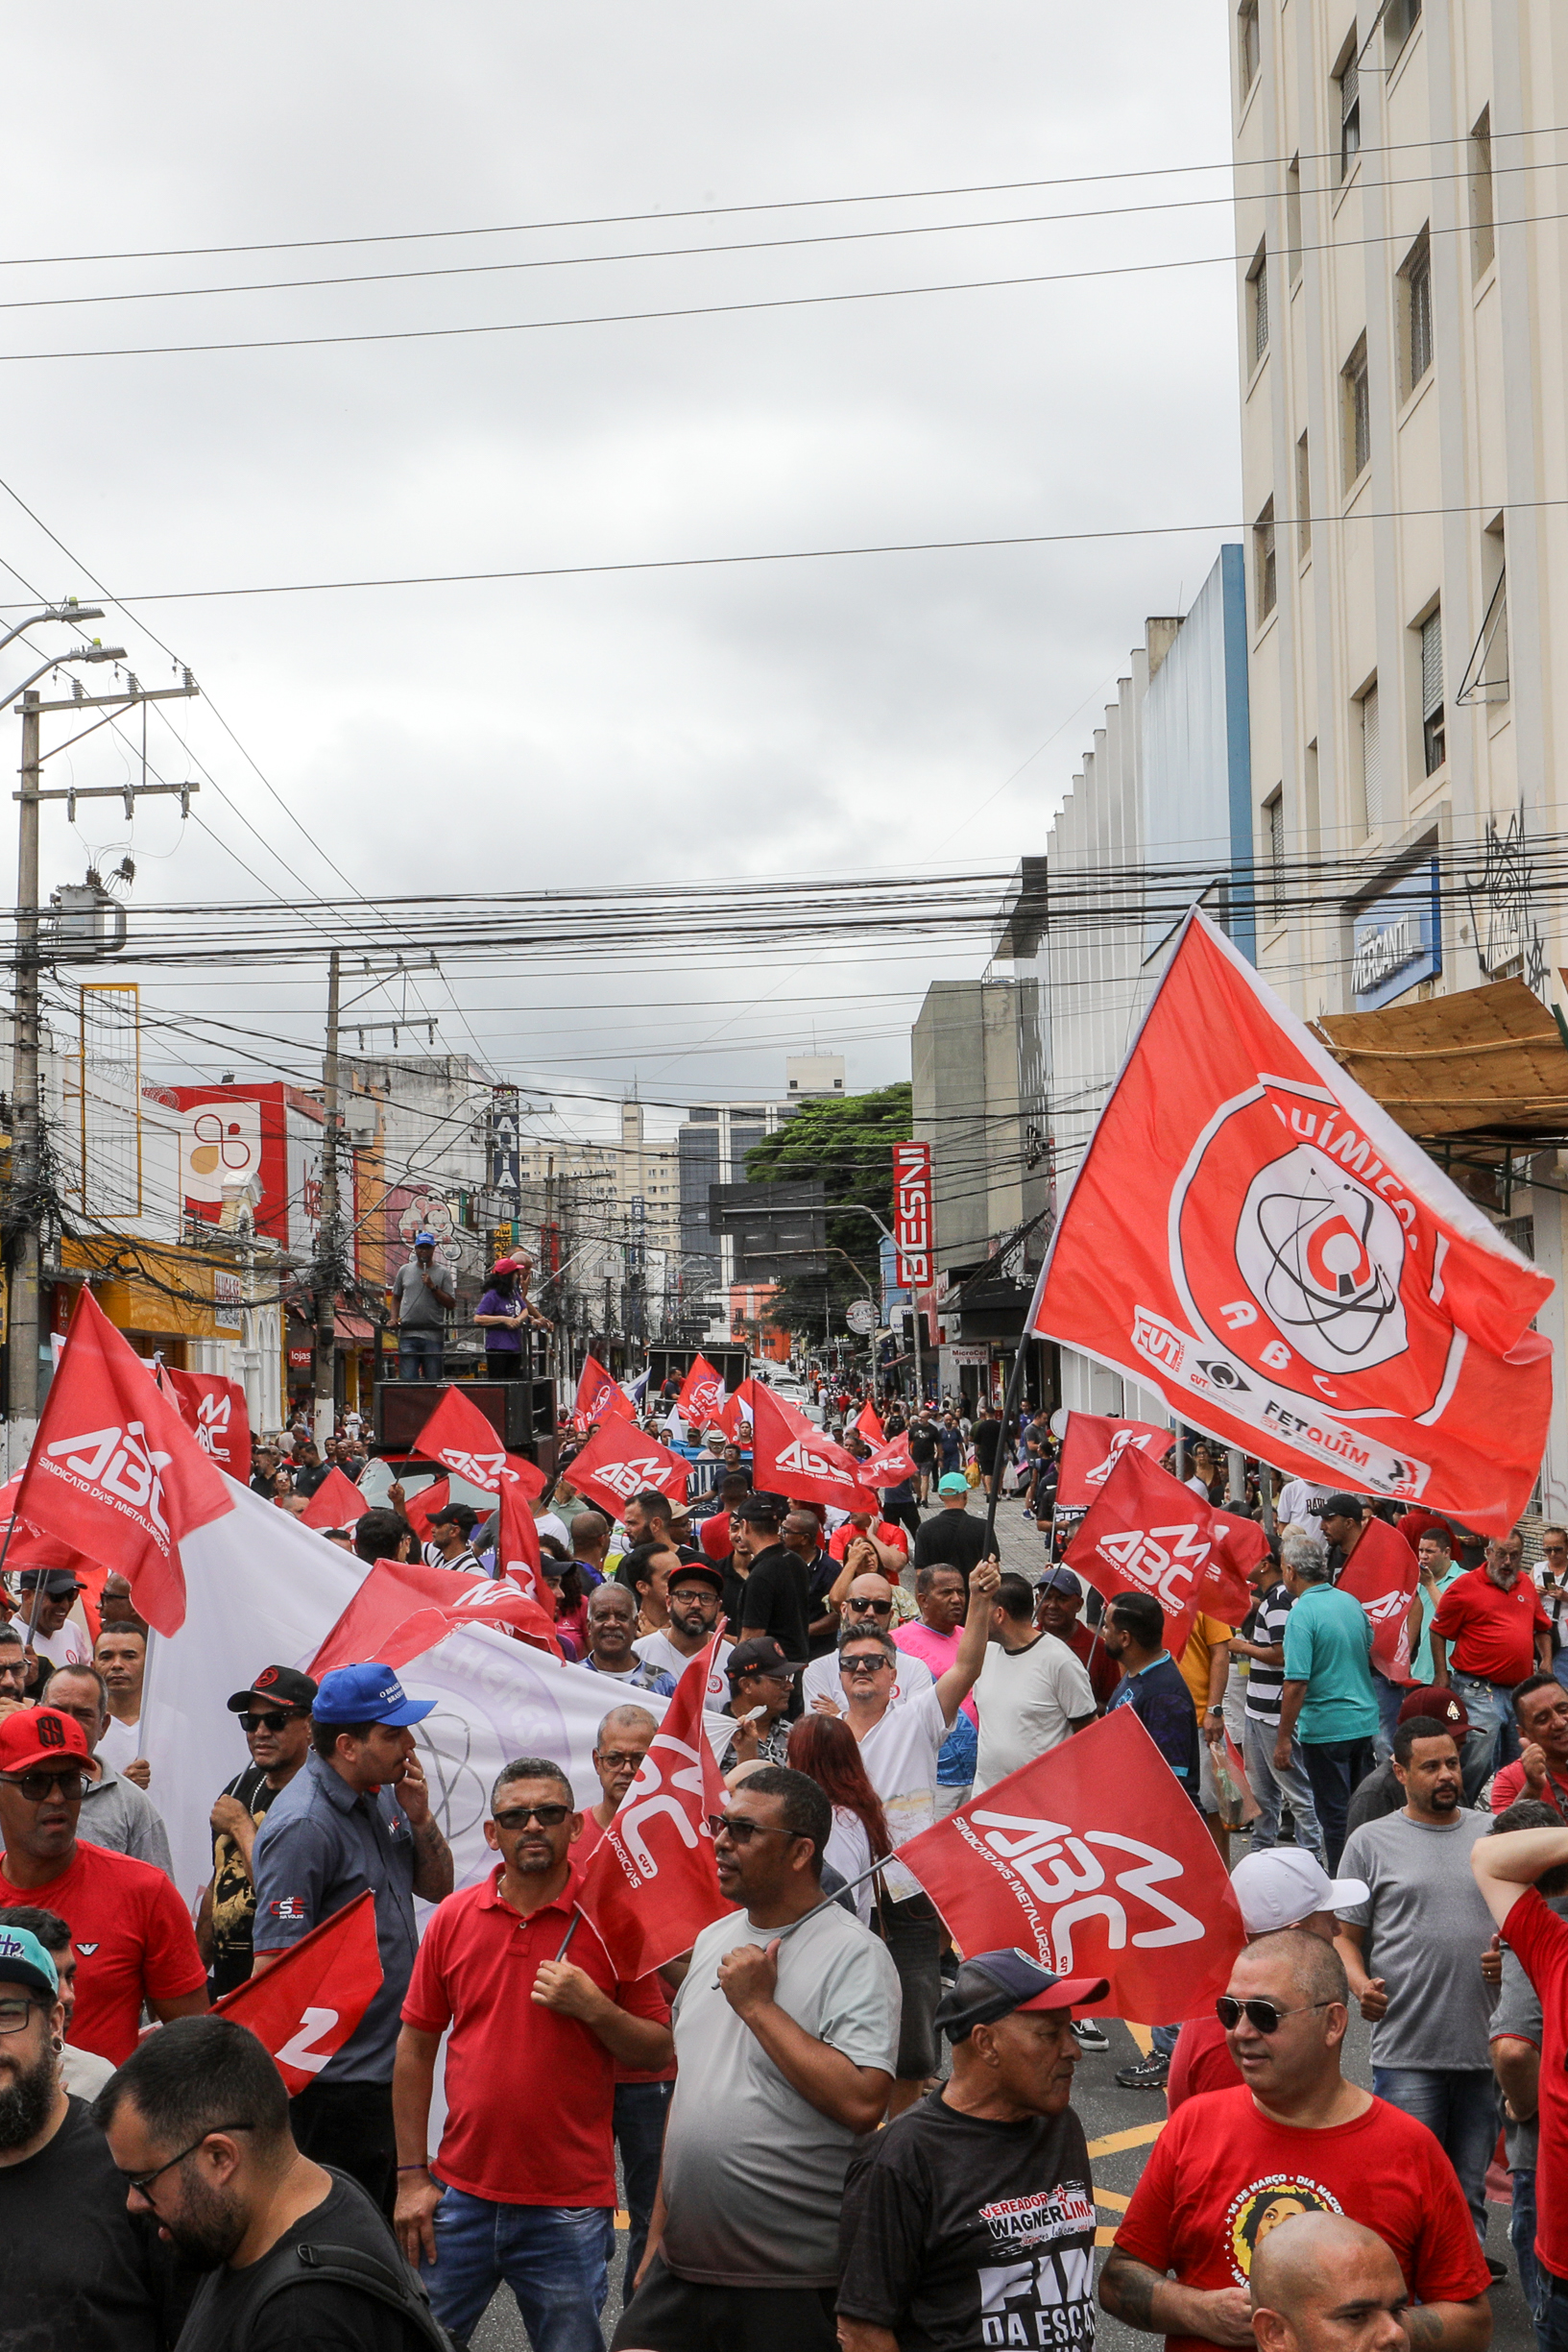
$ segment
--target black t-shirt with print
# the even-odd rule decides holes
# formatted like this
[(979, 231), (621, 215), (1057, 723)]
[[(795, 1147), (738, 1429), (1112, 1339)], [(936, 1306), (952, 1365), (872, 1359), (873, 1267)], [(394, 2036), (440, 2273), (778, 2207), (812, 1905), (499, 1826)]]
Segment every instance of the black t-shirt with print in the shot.
[(902, 2352), (984, 2352), (990, 2346), (1050, 2346), (1054, 2352), (1090, 2352), (1095, 2335), (1093, 2255), (1096, 2217), (1082, 2123), (1072, 2110), (1010, 2124), (962, 2115), (933, 2093), (878, 2135), (851, 2166), (843, 2207), (838, 2314), (895, 2333)]
[[(250, 1978), (253, 1961), (253, 1937), (255, 1902), (253, 1886), (242, 1859), (238, 1843), (230, 1831), (212, 1831), (213, 1869), (212, 1885), (213, 1961), (209, 1973), (209, 1993), (214, 2000)], [(277, 1793), (268, 1783), (264, 1767), (253, 1763), (227, 1784), (223, 1794), (237, 1798), (259, 1826)]]

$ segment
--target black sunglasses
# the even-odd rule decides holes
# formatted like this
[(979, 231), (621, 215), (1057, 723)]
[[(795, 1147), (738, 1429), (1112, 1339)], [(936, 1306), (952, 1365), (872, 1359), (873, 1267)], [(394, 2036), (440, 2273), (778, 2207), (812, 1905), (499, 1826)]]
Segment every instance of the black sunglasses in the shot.
[(85, 1784), (84, 1776), (78, 1770), (55, 1772), (42, 1769), (35, 1769), (0, 1777), (29, 1804), (38, 1805), (54, 1795), (68, 1803), (80, 1800), (84, 1795)]
[(302, 1719), (301, 1710), (277, 1711), (248, 1711), (238, 1717), (243, 1732), (251, 1735), (260, 1731), (277, 1734), (287, 1725)]
[(872, 1612), (879, 1615), (891, 1615), (893, 1605), (891, 1599), (877, 1599), (866, 1596), (849, 1596), (845, 1605), (850, 1611), (857, 1612)]
[(1216, 2000), (1215, 2008), (1216, 2017), (1227, 2032), (1237, 2027), (1243, 2013), (1256, 2030), (1265, 2035), (1271, 2035), (1277, 2031), (1284, 2019), (1334, 2004), (1330, 2001), (1320, 2001), (1293, 2009), (1282, 2010), (1272, 2001), (1266, 1999), (1240, 2000), (1225, 1995)]
[(493, 1816), (497, 1828), (509, 1832), (524, 1829), (531, 1820), (547, 1830), (559, 1826), (570, 1816), (573, 1808), (564, 1803), (498, 1810)]

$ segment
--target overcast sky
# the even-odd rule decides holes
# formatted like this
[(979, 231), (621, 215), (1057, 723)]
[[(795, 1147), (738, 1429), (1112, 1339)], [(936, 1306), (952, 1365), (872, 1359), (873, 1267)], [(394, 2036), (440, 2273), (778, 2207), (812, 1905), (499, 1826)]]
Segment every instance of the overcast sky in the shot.
[[(1238, 501), (1233, 273), (1219, 266), (703, 317), (302, 350), (16, 360), (12, 354), (550, 320), (1176, 260), (1231, 249), (1225, 172), (1085, 184), (1088, 176), (1225, 163), (1229, 111), (1223, 0), (1127, 0), (1115, 12), (1054, 0), (793, 6), (470, 4), (353, 10), (281, 2), (261, 14), (184, 5), (10, 20), (5, 250), (14, 258), (461, 230), (1036, 180), (1050, 187), (525, 233), (0, 270), (6, 303), (679, 249), (679, 255), (338, 286), (10, 309), (0, 329), (3, 477), (81, 560), (74, 566), (0, 496), (0, 560), (47, 595), (89, 592), (84, 565), (119, 594), (1229, 520)], [(496, 585), (148, 604), (140, 616), (196, 672), (255, 767), (201, 703), (168, 706), (211, 777), (183, 830), (172, 802), (45, 823), (43, 886), (80, 877), (88, 848), (136, 860), (133, 904), (342, 892), (333, 861), (364, 894), (553, 887), (667, 879), (1003, 866), (1037, 849), (1146, 616), (1190, 602), (1219, 540), (1207, 535)], [(844, 1051), (855, 1088), (908, 1075), (908, 1025), (929, 978), (980, 969), (974, 945), (852, 962), (775, 957), (717, 975), (697, 959), (629, 973), (585, 941), (581, 974), (465, 971), (427, 986), (441, 1043), (537, 1085), (567, 1132), (634, 1078), (654, 1102), (780, 1093), (791, 1045)], [(294, 973), (147, 985), (148, 1001), (277, 1032), (300, 1069), (323, 982)], [(1119, 220), (992, 227), (696, 257), (693, 247), (1144, 205)], [(140, 763), (105, 736), (49, 781), (117, 782)], [(113, 615), (96, 632), (129, 647), (144, 683), (167, 683), (170, 665), (134, 621)], [(161, 1065), (186, 1079), (246, 1061), (194, 1032)], [(158, 720), (148, 752), (164, 776), (187, 765)], [(0, 654), (7, 687), (34, 665)]]

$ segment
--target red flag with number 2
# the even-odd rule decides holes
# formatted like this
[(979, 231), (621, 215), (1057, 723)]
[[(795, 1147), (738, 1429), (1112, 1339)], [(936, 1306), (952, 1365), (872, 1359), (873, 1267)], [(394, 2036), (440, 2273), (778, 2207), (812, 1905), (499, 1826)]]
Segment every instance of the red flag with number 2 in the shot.
[(262, 1976), (251, 1978), (212, 2003), (212, 2014), (225, 2016), (252, 2030), (273, 2056), (291, 2097), (305, 2091), (355, 2029), (384, 1978), (375, 1930), (373, 1890), (366, 1889), (343, 1909), (323, 1922)]

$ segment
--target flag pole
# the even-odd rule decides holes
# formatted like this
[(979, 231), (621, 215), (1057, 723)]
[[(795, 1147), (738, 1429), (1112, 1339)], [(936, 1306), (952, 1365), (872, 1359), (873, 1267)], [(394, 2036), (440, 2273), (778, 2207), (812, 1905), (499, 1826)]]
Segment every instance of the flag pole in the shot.
[(1029, 1335), (1025, 1329), (1021, 1334), (1007, 1384), (1001, 1410), (1001, 1436), (992, 1472), (981, 1558), (991, 1558), (994, 1548), (994, 1529), (999, 1500), (1008, 1424), (1015, 1411), (1022, 1385)]
[(574, 1907), (573, 1914), (566, 1934), (555, 1956), (557, 1963), (564, 1959), (583, 1915), (580, 1909)]

